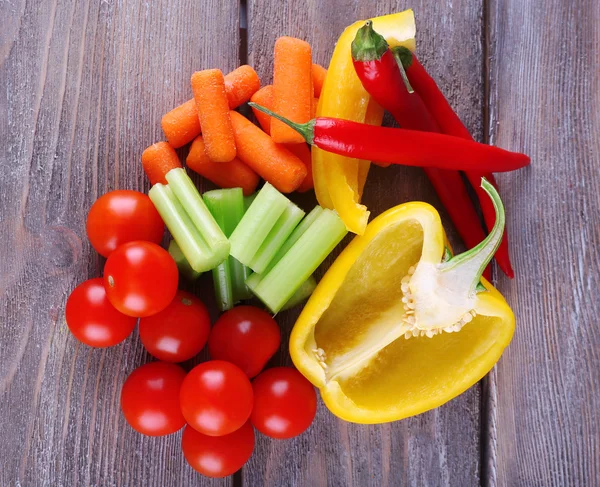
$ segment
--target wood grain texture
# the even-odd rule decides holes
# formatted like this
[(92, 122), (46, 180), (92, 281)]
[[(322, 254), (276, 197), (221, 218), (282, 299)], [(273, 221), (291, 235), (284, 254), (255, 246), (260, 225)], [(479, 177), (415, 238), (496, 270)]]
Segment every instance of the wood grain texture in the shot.
[[(0, 239), (2, 247), (0, 262), (0, 428), (4, 445), (0, 454), (0, 486), (171, 486), (231, 484), (230, 479), (215, 483), (202, 478), (186, 465), (180, 450), (180, 434), (165, 438), (146, 438), (127, 427), (119, 407), (120, 387), (129, 371), (151, 359), (144, 353), (136, 333), (122, 345), (98, 351), (78, 344), (64, 324), (64, 305), (69, 292), (82, 280), (100, 275), (103, 262), (90, 247), (85, 234), (86, 211), (97, 196), (114, 188), (147, 189), (139, 160), (143, 148), (162, 138), (160, 119), (162, 114), (190, 97), (189, 76), (196, 69), (213, 65), (226, 71), (238, 65), (238, 2), (179, 0), (143, 2), (125, 0), (53, 1), (1, 1), (0, 106), (2, 178), (0, 182)], [(225, 46), (214, 42), (226, 32), (228, 42)]]
[(592, 0), (573, 2), (553, 0), (542, 3), (492, 0), (489, 5), (490, 103), (489, 132), (492, 143), (508, 149), (523, 151), (531, 155), (533, 166), (517, 173), (500, 175), (499, 181), (507, 207), (517, 279), (509, 285), (502, 277), (499, 284), (517, 317), (517, 328), (513, 341), (497, 367), (497, 485), (600, 486), (600, 330), (598, 323), (600, 308), (596, 296), (600, 287), (600, 109), (600, 3)]
[[(243, 470), (243, 483), (249, 485), (299, 485), (367, 486), (400, 485), (463, 486), (478, 485), (480, 480), (480, 389), (478, 385), (447, 405), (418, 417), (382, 426), (363, 426), (346, 423), (334, 417), (321, 402), (315, 423), (299, 438), (282, 442), (274, 442), (259, 436), (255, 455)], [(273, 44), (279, 35), (297, 36), (311, 43), (316, 61), (327, 66), (336, 40), (344, 28), (355, 20), (397, 11), (413, 7), (417, 18), (417, 44), (421, 59), (444, 90), (477, 139), (482, 137), (483, 87), (482, 6), (480, 2), (468, 0), (433, 2), (354, 1), (318, 2), (248, 0), (248, 41), (249, 63), (254, 66), (265, 83), (272, 80)], [(384, 169), (372, 167), (366, 188), (364, 201), (375, 216), (390, 207), (411, 200), (424, 200), (442, 208), (422, 170), (397, 166)], [(278, 316), (286, 341), (298, 313), (292, 311)], [(278, 363), (291, 364), (285, 346), (278, 358)], [(447, 230), (452, 228), (446, 214), (442, 211)], [(450, 237), (459, 250), (455, 233), (450, 231)], [(304, 199), (305, 208), (315, 202)]]

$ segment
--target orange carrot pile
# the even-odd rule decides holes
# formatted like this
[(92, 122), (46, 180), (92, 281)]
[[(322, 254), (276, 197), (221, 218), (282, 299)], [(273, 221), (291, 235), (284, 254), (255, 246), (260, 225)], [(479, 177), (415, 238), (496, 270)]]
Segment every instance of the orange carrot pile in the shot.
[(217, 69), (209, 69), (193, 73), (191, 83), (198, 112), (199, 121), (202, 128), (207, 153), (210, 159), (215, 162), (230, 162), (236, 155), (236, 148), (231, 123), (228, 98), (225, 89), (225, 82), (222, 72)]
[[(281, 37), (275, 42), (274, 57), (274, 74), (273, 78), (274, 96), (274, 111), (293, 122), (302, 123), (308, 122), (311, 118), (313, 101), (312, 66), (312, 55), (310, 45), (305, 41), (289, 37)], [(278, 120), (271, 120), (271, 136), (276, 143), (299, 143), (303, 142), (302, 136), (288, 126)]]
[(270, 183), (281, 192), (288, 193), (295, 191), (303, 182), (307, 174), (307, 170), (304, 164), (284, 146), (276, 144), (266, 133), (239, 113), (232, 111), (231, 118), (237, 150), (237, 155), (239, 159), (249, 166), (264, 179)]
[(252, 169), (237, 158), (227, 162), (217, 163), (210, 160), (205, 150), (205, 145), (202, 136), (198, 136), (192, 143), (186, 162), (186, 166), (221, 188), (242, 188), (244, 195), (247, 196), (254, 193), (259, 182), (259, 177)]
[(327, 72), (325, 68), (318, 64), (312, 64), (311, 70), (312, 74), (312, 78), (314, 89), (314, 96), (319, 99)]
[[(307, 171), (307, 176), (297, 190), (300, 192), (305, 192), (313, 188), (312, 163), (311, 153), (306, 143), (304, 142), (298, 144), (283, 144), (287, 149), (295, 155), (305, 164)], [(270, 84), (258, 90), (250, 100), (271, 110), (273, 106), (273, 88)], [(263, 112), (253, 108), (253, 112), (257, 120), (265, 133), (270, 134), (271, 117)]]
[(168, 184), (164, 176), (172, 169), (182, 167), (178, 157), (174, 149), (166, 142), (158, 142), (148, 147), (142, 154), (142, 163), (144, 170), (152, 185), (157, 183)]
[[(170, 144), (175, 148), (181, 147), (187, 144), (196, 138), (201, 133), (201, 129), (195, 99), (191, 99), (175, 108), (163, 116), (161, 124), (166, 137)], [(234, 109), (249, 100), (252, 95), (260, 88), (260, 81), (258, 76), (254, 69), (247, 65), (242, 65), (225, 76), (225, 91), (226, 91), (230, 109)]]

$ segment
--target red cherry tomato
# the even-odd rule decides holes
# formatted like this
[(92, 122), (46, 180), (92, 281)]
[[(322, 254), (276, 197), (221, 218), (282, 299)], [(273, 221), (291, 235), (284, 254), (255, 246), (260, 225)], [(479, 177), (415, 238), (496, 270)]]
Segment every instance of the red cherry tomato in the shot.
[(254, 403), (251, 420), (256, 429), (265, 435), (277, 439), (285, 439), (297, 436), (306, 430), (311, 424), (315, 416), (317, 407), (317, 399), (313, 385), (296, 370), (288, 367), (278, 367), (264, 371), (253, 381)]
[(150, 436), (162, 436), (176, 432), (184, 426), (185, 421), (179, 406), (179, 392), (186, 375), (185, 371), (180, 367), (174, 364), (161, 362), (152, 362), (135, 369), (128, 377), (123, 385), (121, 393), (121, 407), (127, 421), (132, 428), (141, 433)]
[(74, 336), (80, 341), (87, 345), (95, 347), (106, 347), (115, 345), (123, 341), (133, 332), (137, 319), (120, 313), (108, 300), (102, 278), (96, 278), (85, 281), (74, 289), (67, 300), (65, 313), (67, 325)]
[(177, 265), (168, 252), (156, 244), (148, 242), (136, 241), (122, 245), (112, 253), (107, 260), (104, 270), (104, 284), (108, 298), (113, 306), (123, 313), (129, 316), (144, 317), (155, 314), (165, 309), (174, 298), (177, 291), (178, 279)]
[(255, 442), (254, 430), (248, 420), (241, 428), (229, 434), (220, 437), (208, 436), (198, 432), (188, 425), (183, 432), (182, 441), (182, 449), (187, 462), (199, 473), (208, 477), (219, 478), (231, 475), (237, 471), (245, 464), (252, 454)]
[(279, 327), (273, 318), (263, 310), (252, 306), (238, 306), (224, 313), (216, 322), (211, 332), (208, 343), (210, 356), (215, 359), (227, 361), (233, 363), (242, 369), (249, 378), (256, 376), (264, 367), (268, 361), (276, 352), (279, 348), (281, 339)]
[(147, 195), (133, 190), (115, 190), (103, 195), (94, 202), (88, 214), (86, 228), (89, 240), (98, 253), (105, 257), (122, 244), (133, 241), (148, 241), (159, 244), (162, 239), (164, 231), (164, 224), (158, 212)]
[(236, 366), (227, 362), (214, 360), (200, 364), (189, 372), (181, 388), (180, 397), (181, 410), (188, 424), (199, 432), (209, 436), (221, 436), (226, 435), (240, 428), (249, 418), (252, 410), (253, 398), (252, 386), (244, 373)]
[(199, 353), (206, 343), (210, 330), (210, 316), (202, 301), (190, 293), (183, 291), (178, 291), (172, 302), (162, 311), (154, 315), (140, 319), (139, 330), (141, 341), (150, 354), (159, 359), (168, 362), (180, 362), (190, 359)]

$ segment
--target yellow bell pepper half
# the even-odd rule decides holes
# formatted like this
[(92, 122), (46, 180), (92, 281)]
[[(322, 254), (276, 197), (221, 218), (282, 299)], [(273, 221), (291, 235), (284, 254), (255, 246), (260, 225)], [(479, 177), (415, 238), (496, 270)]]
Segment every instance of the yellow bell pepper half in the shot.
[[(504, 224), (504, 212), (496, 192), (492, 197), (497, 211), (497, 224), (487, 238), (475, 248), (453, 258), (449, 250), (439, 215), (432, 206), (419, 202), (407, 203), (390, 209), (371, 222), (362, 236), (357, 236), (340, 255), (319, 283), (294, 326), (290, 340), (290, 353), (296, 368), (318, 388), (327, 407), (337, 416), (345, 420), (360, 423), (382, 423), (406, 418), (439, 406), (460, 394), (483, 377), (495, 364), (512, 338), (516, 321), (512, 312), (502, 295), (480, 275), (500, 242)], [(484, 181), (482, 185), (491, 195), (495, 191)]]
[[(350, 231), (359, 234), (363, 233), (368, 221), (369, 213), (366, 207), (359, 203), (369, 162), (325, 152), (313, 146), (312, 153), (313, 175), (316, 196), (321, 206), (336, 210)], [(363, 87), (354, 69), (351, 56), (351, 44), (359, 28), (364, 25), (364, 21), (358, 21), (345, 29), (336, 44), (321, 94), (317, 111), (317, 116), (333, 117), (378, 125), (382, 123), (383, 111), (379, 106), (370, 106), (370, 96)], [(402, 45), (412, 50), (416, 47), (414, 37), (416, 31), (413, 10), (407, 10), (402, 12), (372, 19), (374, 28), (385, 37), (391, 47)]]

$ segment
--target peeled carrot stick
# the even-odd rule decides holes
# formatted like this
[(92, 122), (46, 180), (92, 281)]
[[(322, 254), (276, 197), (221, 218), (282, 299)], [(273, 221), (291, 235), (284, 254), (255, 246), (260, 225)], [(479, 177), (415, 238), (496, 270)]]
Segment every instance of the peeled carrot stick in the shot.
[(300, 144), (285, 144), (284, 146), (292, 153), (302, 161), (306, 168), (307, 174), (300, 186), (298, 187), (297, 191), (301, 193), (308, 191), (314, 187), (312, 172), (312, 165), (311, 150), (305, 142)]
[(250, 65), (242, 65), (225, 76), (225, 90), (227, 94), (230, 109), (238, 107), (249, 100), (252, 94), (260, 89), (260, 80), (255, 70)]
[(260, 178), (252, 169), (237, 158), (227, 162), (216, 163), (210, 160), (205, 150), (205, 145), (202, 136), (198, 136), (192, 143), (186, 162), (187, 167), (199, 174), (221, 188), (234, 188), (238, 187), (242, 188), (244, 195), (247, 196), (255, 192), (257, 186)]
[[(252, 95), (251, 100), (253, 102), (268, 108), (272, 110), (273, 104), (273, 85), (268, 85), (263, 87)], [(252, 110), (263, 131), (270, 135), (271, 117), (265, 113), (253, 107)]]
[[(299, 39), (288, 37), (279, 37), (275, 43), (274, 56), (274, 74), (273, 78), (274, 96), (274, 111), (279, 114), (297, 123), (305, 123), (311, 119), (311, 107), (313, 102), (312, 69), (312, 57), (310, 44)], [(278, 120), (271, 120), (271, 136), (276, 143), (300, 143), (304, 140), (298, 133)]]
[(202, 129), (207, 154), (213, 162), (230, 162), (236, 155), (236, 148), (231, 123), (228, 99), (225, 90), (225, 82), (222, 72), (217, 69), (210, 69), (196, 72), (191, 76), (191, 84), (198, 111), (198, 115)]
[(238, 158), (281, 192), (288, 193), (295, 191), (301, 185), (307, 174), (307, 169), (300, 159), (283, 146), (275, 143), (265, 132), (237, 112), (231, 111), (231, 117)]
[(319, 101), (319, 98), (314, 97), (313, 102), (311, 108), (311, 119), (312, 119), (316, 118), (316, 114)]
[(325, 79), (327, 72), (325, 68), (318, 64), (312, 64), (311, 70), (314, 89), (314, 96), (318, 99), (320, 96), (321, 92)]
[[(164, 115), (161, 122), (163, 131), (170, 144), (175, 148), (181, 147), (192, 141), (201, 133), (201, 129), (195, 100), (191, 99)], [(227, 94), (230, 109), (233, 109), (249, 100), (252, 95), (260, 88), (260, 81), (256, 73), (253, 68), (247, 65), (242, 65), (225, 76), (225, 90)]]
[[(298, 188), (298, 192), (304, 192), (313, 188), (312, 163), (310, 150), (305, 142), (298, 144), (284, 144), (284, 146), (300, 159), (306, 167), (307, 171), (307, 176)], [(261, 105), (269, 109), (273, 106), (273, 89), (272, 85), (267, 85), (259, 90), (252, 96), (251, 101)], [(253, 108), (256, 118), (265, 133), (270, 134), (271, 117), (263, 112)], [(319, 100), (315, 99), (315, 108)]]
[(164, 176), (172, 169), (182, 167), (176, 152), (170, 144), (166, 142), (158, 142), (145, 149), (141, 157), (144, 170), (152, 185), (157, 183), (168, 184)]

